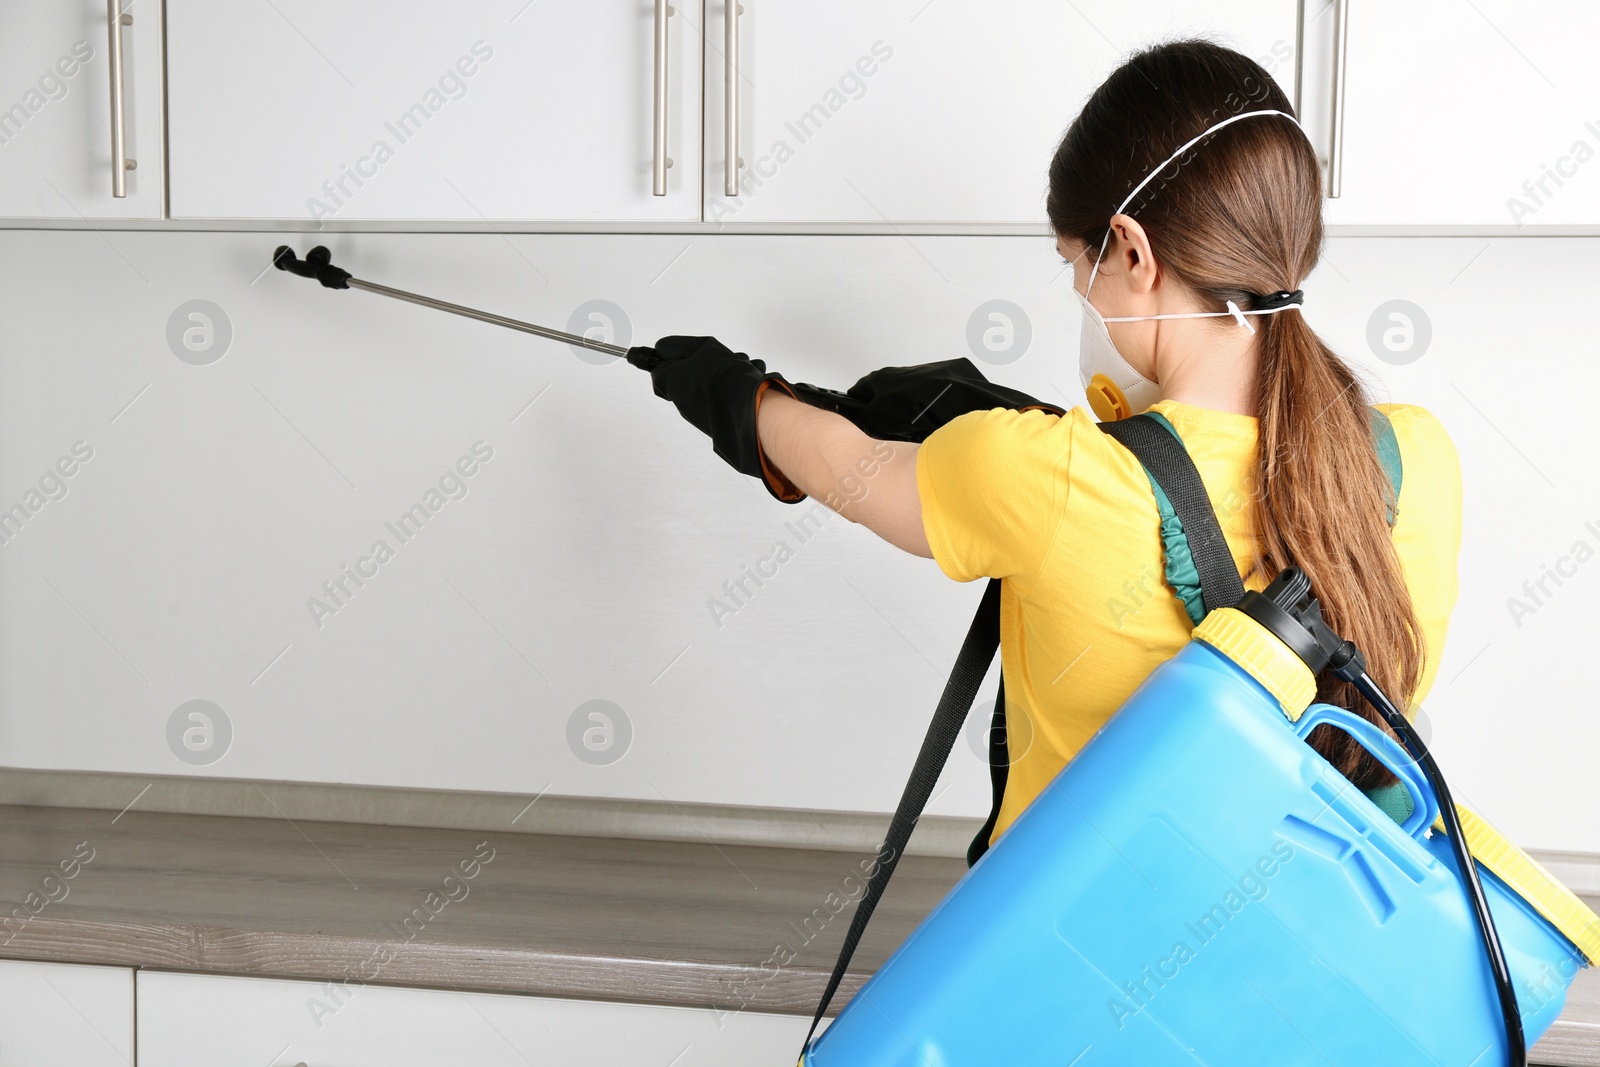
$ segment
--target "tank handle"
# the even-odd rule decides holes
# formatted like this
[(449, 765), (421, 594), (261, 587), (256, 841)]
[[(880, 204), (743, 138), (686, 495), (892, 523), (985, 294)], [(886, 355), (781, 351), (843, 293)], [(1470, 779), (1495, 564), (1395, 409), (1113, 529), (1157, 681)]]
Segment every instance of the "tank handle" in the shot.
[(1346, 709), (1324, 703), (1314, 703), (1292, 724), (1296, 735), (1305, 740), (1317, 725), (1326, 722), (1348, 733), (1405, 784), (1413, 800), (1413, 812), (1402, 826), (1403, 831), (1419, 840), (1439, 816), (1437, 801), (1422, 769), (1399, 743), (1368, 720)]

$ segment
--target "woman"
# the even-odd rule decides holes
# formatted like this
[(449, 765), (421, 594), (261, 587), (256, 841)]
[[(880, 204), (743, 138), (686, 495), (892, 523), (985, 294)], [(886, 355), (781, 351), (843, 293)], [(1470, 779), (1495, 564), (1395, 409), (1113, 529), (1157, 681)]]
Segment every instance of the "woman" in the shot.
[[(1362, 384), (1301, 317), (1298, 286), (1316, 265), (1322, 241), (1320, 164), (1283, 93), (1255, 61), (1218, 45), (1192, 39), (1160, 45), (1133, 56), (1097, 89), (1061, 141), (1050, 168), (1047, 210), (1060, 256), (1072, 267), (1084, 317), (1082, 377), (1104, 415), (1158, 411), (1177, 432), (1199, 470), (1246, 586), (1257, 590), (1291, 563), (1306, 571), (1333, 629), (1365, 651), (1379, 687), (1413, 710), (1432, 685), (1456, 595), (1461, 503), (1458, 456), (1440, 423), (1420, 406), (1383, 404), (1375, 418)], [(992, 843), (1149, 673), (1186, 643), (1194, 621), (1180, 590), (1168, 586), (1156, 499), (1141, 464), (1078, 407), (1063, 414), (998, 406), (959, 415), (917, 443), (877, 440), (846, 417), (796, 400), (781, 376), (708, 338), (672, 337), (628, 357), (652, 370), (656, 390), (711, 436), (718, 454), (787, 502), (815, 496), (903, 550), (933, 559), (951, 579), (1002, 578), (1001, 648), (1012, 764)], [(1385, 806), (1407, 801), (1395, 778), (1347, 735), (1323, 725), (1309, 739), (1346, 776)], [(1389, 729), (1344, 682), (1321, 680), (1319, 699), (1342, 705)], [(1385, 415), (1403, 467), (1397, 501), (1377, 450)]]

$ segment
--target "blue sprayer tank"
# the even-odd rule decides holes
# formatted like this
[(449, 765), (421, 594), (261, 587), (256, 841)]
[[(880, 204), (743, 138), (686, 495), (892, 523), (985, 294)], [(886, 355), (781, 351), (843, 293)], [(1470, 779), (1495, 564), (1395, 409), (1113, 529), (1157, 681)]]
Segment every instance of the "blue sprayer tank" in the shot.
[[(1426, 776), (1397, 742), (1359, 715), (1312, 700), (1316, 684), (1304, 665), (1253, 618), (1225, 607), (1210, 613), (1181, 652), (1155, 670), (976, 863), (806, 1050), (802, 1062), (817, 1067), (873, 1067), (1260, 1065), (1276, 1067), (1465, 1067), (1506, 1063), (1504, 1024), (1485, 950)], [(1559, 1015), (1574, 974), (1600, 954), (1600, 919), (1551, 876), (1462, 805), (1457, 805), (1511, 972), (1529, 1047)], [(1416, 809), (1402, 827), (1303, 740), (1322, 721), (1348, 731), (1407, 784)]]

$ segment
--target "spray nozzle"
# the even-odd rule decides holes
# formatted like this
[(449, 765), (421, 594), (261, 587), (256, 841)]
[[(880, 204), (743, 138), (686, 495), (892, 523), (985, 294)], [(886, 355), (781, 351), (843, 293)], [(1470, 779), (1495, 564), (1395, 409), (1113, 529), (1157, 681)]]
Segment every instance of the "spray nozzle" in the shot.
[(279, 269), (301, 276), (316, 279), (323, 286), (329, 288), (349, 288), (348, 282), (352, 275), (348, 272), (331, 264), (331, 252), (324, 246), (318, 246), (311, 249), (303, 260), (298, 259), (292, 247), (285, 245), (276, 247), (273, 256), (273, 265)]

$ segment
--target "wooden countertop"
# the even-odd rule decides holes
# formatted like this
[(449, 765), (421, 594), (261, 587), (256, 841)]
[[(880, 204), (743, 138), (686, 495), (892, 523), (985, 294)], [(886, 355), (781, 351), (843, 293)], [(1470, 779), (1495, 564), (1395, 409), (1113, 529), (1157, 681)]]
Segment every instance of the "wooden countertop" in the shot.
[[(48, 899), (29, 921), (0, 926), (0, 957), (320, 979), (358, 978), (380, 983), (806, 1014), (812, 1012), (852, 913), (840, 900), (858, 897), (867, 856), (835, 851), (305, 821), (50, 807), (0, 806), (0, 903), (5, 913)], [(834, 1004), (837, 1011), (965, 871), (962, 860), (912, 855), (903, 859)], [(1562, 1017), (1536, 1048), (1533, 1064), (1600, 1065), (1600, 970), (1580, 973)]]
[[(27, 923), (0, 927), (0, 956), (216, 972), (318, 978), (367, 977), (380, 950), (394, 952), (378, 969), (376, 982), (810, 1014), (849, 926), (843, 899), (860, 897), (862, 864), (871, 856), (833, 851), (268, 819), (0, 805), (0, 913), (22, 906), (29, 893), (58, 896)], [(840, 1007), (966, 870), (960, 859), (903, 857), (834, 1003)], [(67, 880), (57, 868), (92, 849), (93, 858)], [(781, 942), (798, 952), (784, 966), (764, 965)]]

